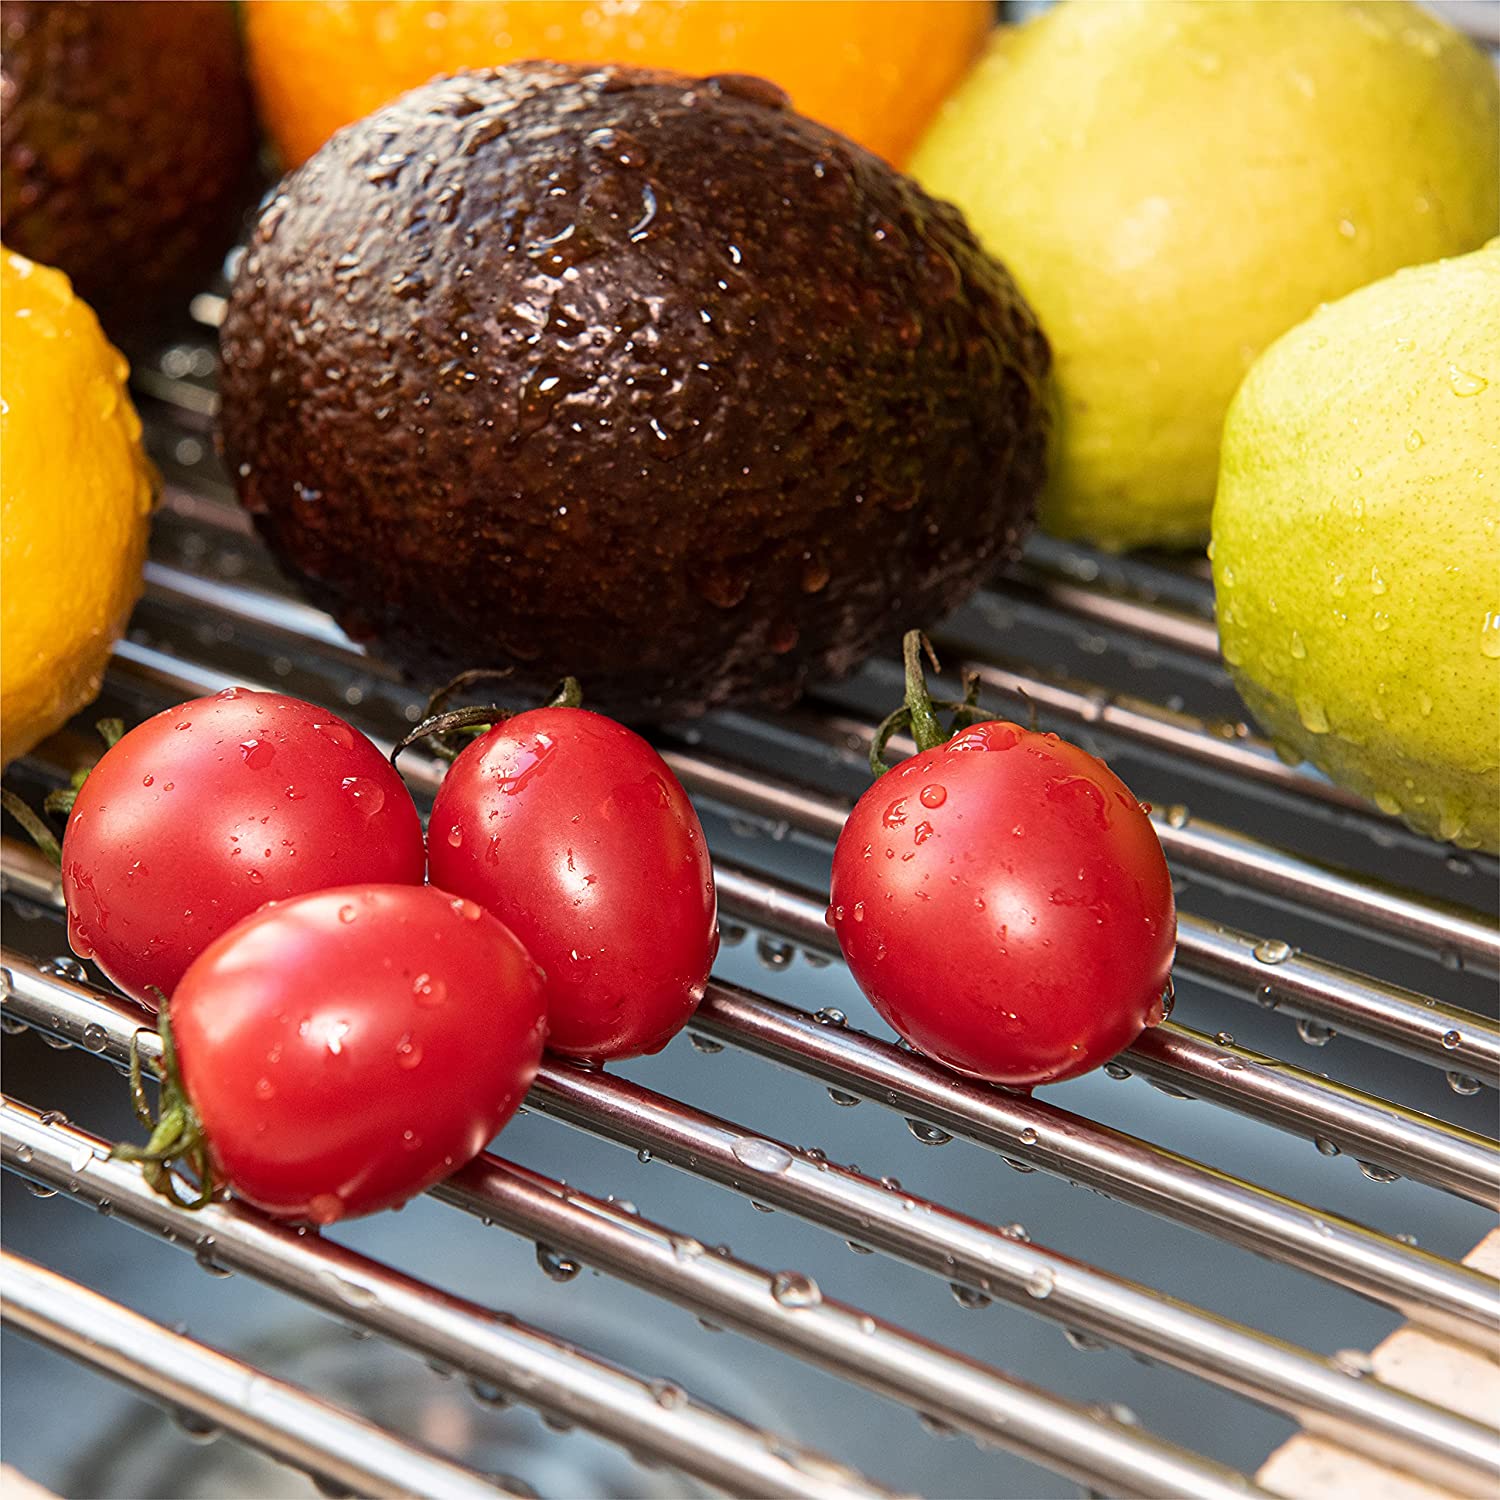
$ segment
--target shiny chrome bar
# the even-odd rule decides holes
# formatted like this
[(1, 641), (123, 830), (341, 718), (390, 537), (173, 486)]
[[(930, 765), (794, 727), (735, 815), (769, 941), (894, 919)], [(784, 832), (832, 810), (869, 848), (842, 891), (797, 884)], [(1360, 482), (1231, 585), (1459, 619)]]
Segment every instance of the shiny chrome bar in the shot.
[(1372, 1381), (1352, 1380), (1331, 1361), (1031, 1243), (1024, 1229), (1000, 1230), (810, 1153), (757, 1135), (633, 1084), (564, 1064), (544, 1066), (529, 1104), (592, 1134), (731, 1187), (767, 1207), (782, 1208), (863, 1245), (1181, 1369), (1297, 1418), (1308, 1430), (1376, 1452), (1398, 1467), (1470, 1493), (1476, 1482), (1486, 1492), (1500, 1475), (1500, 1436), (1439, 1410)]
[[(1210, 1046), (1206, 1038), (1171, 1021), (1148, 1031), (1120, 1060), (1136, 1071), (1294, 1133), (1325, 1141), (1358, 1158), (1459, 1194), (1487, 1206), (1497, 1206), (1500, 1148), (1487, 1138), (1435, 1118), (1313, 1075), (1288, 1063), (1221, 1043)], [(722, 911), (790, 938), (814, 952), (841, 961), (839, 946), (823, 919), (824, 901), (811, 893), (725, 860), (716, 865), (716, 883)], [(1156, 1047), (1153, 1038), (1175, 1038)]]
[(497, 1388), (512, 1398), (733, 1493), (844, 1500), (890, 1493), (821, 1455), (766, 1435), (697, 1402), (680, 1390), (642, 1379), (508, 1316), (439, 1290), (316, 1235), (304, 1234), (229, 1201), (190, 1212), (168, 1203), (147, 1186), (137, 1165), (107, 1159), (108, 1143), (7, 1098), (0, 1106), (0, 1157), (6, 1167), (87, 1205), (108, 1204), (112, 1216), (291, 1294), (335, 1316), (381, 1334)]
[(1220, 659), (1217, 631), (1211, 618), (1159, 602), (1148, 602), (1116, 591), (1086, 586), (1032, 558), (1011, 569), (993, 591), (1001, 602), (1018, 601), (1042, 610), (1049, 610), (1084, 624), (1120, 630), (1217, 665)]
[[(1491, 1278), (1243, 1183), (1035, 1100), (966, 1082), (900, 1049), (726, 986), (713, 985), (695, 1024), (706, 1035), (734, 1043), (1002, 1151), (1008, 1158), (1137, 1203), (1143, 1181), (1168, 1204), (1180, 1194), (1194, 1209), (1184, 1220), (1391, 1304), (1435, 1331), (1487, 1348), (1500, 1321), (1500, 1286)], [(772, 1206), (786, 1206), (862, 1243), (870, 1243), (869, 1201), (852, 1219), (815, 1191), (784, 1204), (779, 1197), (792, 1164), (787, 1151), (736, 1153), (734, 1143), (760, 1139), (741, 1128), (599, 1072), (547, 1063), (527, 1104), (622, 1144), (662, 1154)], [(157, 1044), (148, 1010), (46, 971), (20, 955), (5, 953), (3, 1000), (7, 1014), (121, 1062), (137, 1033), (148, 1056)], [(962, 1217), (930, 1204), (914, 1219), (909, 1197), (859, 1177), (900, 1225), (932, 1227), (939, 1247), (953, 1240)], [(1005, 1263), (1020, 1270), (1002, 1287), (993, 1264), (972, 1286), (1026, 1305), (1040, 1299), (1029, 1280), (1040, 1250), (1016, 1251), (1006, 1242)], [(1183, 1357), (1148, 1341), (1153, 1320), (1144, 1310), (1136, 1324), (1090, 1330), (1174, 1363)], [(879, 1246), (922, 1266), (953, 1271), (946, 1250), (937, 1258), (908, 1254), (910, 1243), (898, 1237)], [(791, 1152), (811, 1164), (812, 1182), (833, 1182), (828, 1164)], [(1226, 1233), (1215, 1221), (1227, 1206), (1241, 1221)], [(1320, 1244), (1318, 1257), (1297, 1252), (1298, 1239)], [(859, 1066), (841, 1070), (834, 1061), (842, 1050)], [(1061, 1317), (1067, 1303), (1050, 1303), (1038, 1312)], [(1251, 1380), (1259, 1355), (1240, 1374)], [(935, 1080), (952, 1084), (946, 1095), (932, 1085)], [(714, 1176), (714, 1159), (732, 1174)]]
[(86, 1287), (9, 1252), (0, 1252), (0, 1315), (6, 1325), (126, 1385), (151, 1401), (188, 1413), (210, 1427), (231, 1433), (274, 1459), (292, 1465), (329, 1485), (381, 1500), (405, 1500), (414, 1495), (441, 1495), (446, 1500), (494, 1500), (513, 1491), (433, 1452), (426, 1451), (322, 1399), (159, 1324)]
[[(1500, 972), (1500, 921), (1452, 903), (1426, 897), (1382, 882), (1357, 878), (1222, 826), (1192, 817), (1187, 808), (1177, 805), (1153, 809), (1151, 820), (1171, 862), (1218, 884), (1250, 890), (1266, 900), (1290, 910), (1317, 915), (1364, 933), (1374, 932), (1412, 949), (1477, 966), (1488, 972)], [(749, 766), (683, 751), (684, 771), (717, 787), (726, 803), (731, 795), (742, 797), (741, 808), (763, 817), (793, 821), (794, 815), (780, 808), (780, 793), (790, 791), (802, 809), (794, 825), (811, 836), (835, 839), (849, 810), (847, 801), (782, 785)], [(874, 733), (871, 724), (834, 711), (794, 713), (793, 722), (815, 742), (864, 760)], [(899, 734), (888, 743), (888, 759), (895, 761), (915, 753), (911, 737)]]
[(697, 1239), (643, 1220), (631, 1206), (594, 1198), (522, 1167), (486, 1154), (432, 1191), (439, 1199), (682, 1305), (716, 1326), (735, 1329), (991, 1444), (1112, 1494), (1226, 1499), (1259, 1493), (1244, 1476), (1073, 1402), (1063, 1400), (823, 1294), (810, 1278), (792, 1272), (773, 1273), (735, 1258), (724, 1245), (710, 1251)]
[(968, 1080), (911, 1052), (846, 1027), (823, 1025), (812, 1015), (730, 986), (713, 984), (692, 1025), (712, 1039), (740, 1046), (854, 1096), (871, 1100), (1022, 1163), (1313, 1274), (1401, 1311), (1408, 1319), (1441, 1335), (1489, 1350), (1500, 1327), (1500, 1284), (1493, 1278), (1427, 1253), (1358, 1223), (1294, 1200), (1037, 1099)]
[[(1241, 933), (1179, 912), (1178, 960), (1186, 969), (1294, 1016), (1317, 1020), (1364, 1041), (1500, 1087), (1500, 1026), (1484, 1017), (1296, 952), (1282, 941)], [(835, 837), (845, 815), (842, 803), (821, 793), (780, 786), (758, 773), (698, 753), (667, 748), (663, 755), (690, 791), (823, 838)], [(173, 699), (218, 691), (231, 681), (227, 675), (126, 640), (116, 643), (114, 670), (119, 675)], [(440, 780), (442, 765), (431, 757), (411, 755), (401, 763), (408, 780), (431, 793)], [(259, 685), (235, 678), (244, 687)]]
[[(1363, 1444), (1377, 1444), (1392, 1463), (1471, 1492), (1482, 1474), (1500, 1467), (1500, 1440), (1419, 1402), (1352, 1377), (1315, 1355), (1032, 1244), (1023, 1234), (1001, 1231), (609, 1075), (558, 1063), (545, 1063), (527, 1105), (625, 1147), (642, 1150), (771, 1206), (784, 1208), (851, 1239), (978, 1291), (1172, 1364), (1294, 1416), (1312, 1429), (1349, 1438), (1357, 1425)], [(45, 974), (20, 958), (10, 958), (7, 1009), (16, 1018), (61, 1017), (76, 1040), (83, 1015), (70, 1016), (74, 997), (96, 1001), (87, 1014), (113, 1013), (109, 1026), (94, 1035), (92, 1048), (118, 1060), (149, 1015), (142, 1007)], [(1024, 1129), (1016, 1147), (1021, 1156), (1029, 1150)]]

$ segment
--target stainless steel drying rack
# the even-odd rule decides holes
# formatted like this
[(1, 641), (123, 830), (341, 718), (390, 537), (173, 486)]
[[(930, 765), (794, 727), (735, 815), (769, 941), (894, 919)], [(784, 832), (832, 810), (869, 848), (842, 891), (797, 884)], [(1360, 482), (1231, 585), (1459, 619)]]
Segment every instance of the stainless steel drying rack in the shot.
[[(1169, 805), (1152, 814), (1184, 893), (1177, 972), (1280, 1015), (1312, 1042), (1335, 1032), (1447, 1075), (1456, 1095), (1484, 1092), (1469, 1129), (1172, 1021), (1143, 1036), (1110, 1070), (1306, 1138), (1379, 1180), (1398, 1175), (1491, 1208), (1500, 1207), (1500, 1147), (1484, 1130), (1500, 1080), (1500, 1024), (1437, 993), (1459, 971), (1500, 972), (1500, 930), (1491, 911), (1432, 893), (1431, 869), (1491, 895), (1495, 862), (1438, 850), (1305, 768), (1285, 764), (1244, 722), (1194, 712), (1172, 694), (1136, 696), (1004, 658), (1004, 631), (1019, 614), (1065, 635), (1119, 679), (1183, 682), (1223, 699), (1205, 577), (1192, 564), (1122, 563), (1039, 541), (1014, 579), (960, 618), (941, 645), (950, 664), (973, 666), (994, 701), (1110, 751), (1154, 757), (1257, 825), (1265, 809), (1294, 812), (1301, 850)], [(528, 1109), (642, 1153), (947, 1281), (962, 1300), (1006, 1300), (1070, 1331), (1188, 1372), (1405, 1472), (1469, 1495), (1492, 1495), (1500, 1473), (1497, 1433), (1379, 1382), (1357, 1355), (1328, 1357), (1044, 1247), (1018, 1226), (996, 1227), (783, 1141), (763, 1122), (726, 1120), (607, 1073), (549, 1062), (528, 1099)], [(844, 1497), (890, 1493), (873, 1479), (523, 1324), (308, 1232), (281, 1227), (229, 1201), (189, 1215), (150, 1194), (134, 1167), (107, 1160), (107, 1143), (28, 1103), (5, 1098), (0, 1113), (5, 1168), (444, 1364), (489, 1392), (596, 1431), (644, 1458), (735, 1494)], [(434, 1191), (447, 1204), (547, 1246), (564, 1268), (588, 1265), (883, 1395), (942, 1425), (1113, 1494), (1207, 1496), (1259, 1493), (1249, 1477), (1141, 1429), (1122, 1410), (1084, 1406), (822, 1293), (811, 1278), (710, 1251), (692, 1235), (488, 1153)], [(824, 1009), (815, 1013), (717, 981), (691, 1028), (703, 1051), (736, 1048), (821, 1081), (840, 1103), (867, 1100), (900, 1113), (932, 1139), (963, 1138), (1024, 1171), (1040, 1170), (1353, 1291), (1448, 1339), (1494, 1352), (1500, 1321), (1500, 1283), (1408, 1242), (1049, 1103), (968, 1082)], [(212, 463), (212, 355), (189, 344), (136, 376), (147, 428), (168, 477), (157, 551), (134, 630), (115, 650), (106, 690), (147, 708), (243, 682), (247, 642), (274, 686), (331, 701), (387, 742), (416, 711), (410, 690), (274, 577)], [(504, 1493), (501, 1485), (6, 1251), (0, 1276), (6, 1323), (335, 1485), (372, 1495)], [(772, 720), (736, 713), (662, 735), (663, 752), (699, 804), (826, 851), (847, 812), (851, 768), (865, 753), (873, 719), (859, 695), (891, 694), (887, 668)], [(151, 1016), (68, 964), (6, 948), (2, 983), (5, 1029), (31, 1028), (122, 1066), (134, 1035), (154, 1046)], [(718, 859), (722, 914), (824, 964), (839, 957), (823, 919), (824, 895), (759, 862)], [(1427, 975), (1420, 988), (1306, 951), (1278, 935), (1276, 912), (1357, 936), (1372, 968)], [(6, 840), (2, 870), (6, 897), (60, 916), (56, 874), (26, 846)], [(1228, 892), (1274, 920), (1250, 932), (1195, 913), (1195, 898)], [(40, 783), (60, 780), (83, 741), (62, 736), (19, 768)], [(402, 765), (420, 801), (431, 798), (442, 764), (415, 752)], [(204, 295), (193, 310), (212, 325), (221, 305)], [(1374, 878), (1398, 861), (1413, 884)]]

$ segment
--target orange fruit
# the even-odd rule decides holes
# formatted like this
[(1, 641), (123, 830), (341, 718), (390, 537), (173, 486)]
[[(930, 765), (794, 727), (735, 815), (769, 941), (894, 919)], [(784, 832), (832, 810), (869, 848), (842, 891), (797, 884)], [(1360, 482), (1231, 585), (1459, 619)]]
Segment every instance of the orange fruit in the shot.
[(933, 112), (972, 63), (993, 25), (990, 0), (251, 0), (244, 9), (252, 72), (267, 129), (289, 167), (306, 159), (336, 130), (438, 74), (532, 58), (659, 67), (696, 75), (737, 72), (769, 77), (788, 92), (796, 108), (901, 166)]

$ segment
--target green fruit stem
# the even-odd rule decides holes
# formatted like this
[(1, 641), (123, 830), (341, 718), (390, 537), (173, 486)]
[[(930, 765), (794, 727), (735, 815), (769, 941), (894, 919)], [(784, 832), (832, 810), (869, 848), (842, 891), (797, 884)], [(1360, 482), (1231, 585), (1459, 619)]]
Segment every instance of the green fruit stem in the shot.
[[(930, 642), (921, 630), (910, 630), (903, 637), (905, 696), (903, 704), (886, 717), (876, 729), (869, 756), (872, 774), (878, 778), (890, 768), (883, 756), (889, 742), (901, 729), (910, 729), (918, 754), (945, 743), (961, 728), (991, 718), (977, 706), (978, 678), (967, 672), (964, 678), (964, 697), (960, 700), (933, 700), (927, 687), (923, 662), (924, 654), (934, 672), (941, 672), (941, 667)], [(945, 729), (937, 715), (940, 708), (952, 715), (950, 726)]]

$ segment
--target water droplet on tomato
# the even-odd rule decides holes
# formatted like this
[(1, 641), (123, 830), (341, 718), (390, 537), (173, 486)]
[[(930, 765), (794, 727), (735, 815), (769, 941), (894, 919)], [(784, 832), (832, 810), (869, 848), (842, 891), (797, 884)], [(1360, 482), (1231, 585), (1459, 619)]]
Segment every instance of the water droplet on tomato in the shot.
[(275, 747), (267, 740), (250, 739), (240, 744), (241, 753), (246, 766), (253, 770), (263, 769), (271, 763), (275, 755)]
[(409, 1071), (420, 1065), (423, 1054), (420, 1044), (408, 1033), (404, 1033), (396, 1047), (396, 1061), (398, 1066)]
[(352, 730), (340, 723), (314, 722), (311, 727), (316, 732), (326, 738), (337, 747), (346, 750), (352, 748), (353, 742)]
[(341, 1218), (344, 1212), (343, 1200), (335, 1193), (321, 1193), (314, 1196), (308, 1203), (307, 1217), (313, 1223), (319, 1225), (331, 1224)]
[(450, 829), (447, 837), (447, 841), (451, 847), (457, 848), (462, 845), (463, 837), (462, 825), (454, 824)]
[(450, 903), (450, 909), (463, 919), (472, 922), (478, 921), (483, 914), (483, 909), (474, 902), (466, 898), (454, 898)]
[(142, 783), (143, 787), (151, 787), (154, 783), (154, 776), (148, 774), (143, 779)]
[(366, 817), (373, 817), (382, 810), (385, 800), (385, 793), (379, 785), (368, 778), (352, 776), (341, 779), (341, 787)]
[(425, 972), (417, 976), (413, 983), (413, 992), (417, 1006), (424, 1008), (435, 1008), (443, 1004), (447, 996), (446, 983), (440, 978), (434, 978)]
[(256, 1082), (254, 1086), (255, 1097), (262, 1102), (268, 1101), (275, 1097), (276, 1090), (274, 1085), (268, 1077), (261, 1076)]
[(914, 832), (914, 844), (920, 845), (926, 842), (932, 835), (934, 831), (933, 826), (930, 822), (924, 821), (915, 826)]
[(919, 795), (919, 799), (923, 806), (932, 809), (942, 806), (946, 800), (947, 795), (946, 790), (942, 785), (932, 784), (923, 788)]

